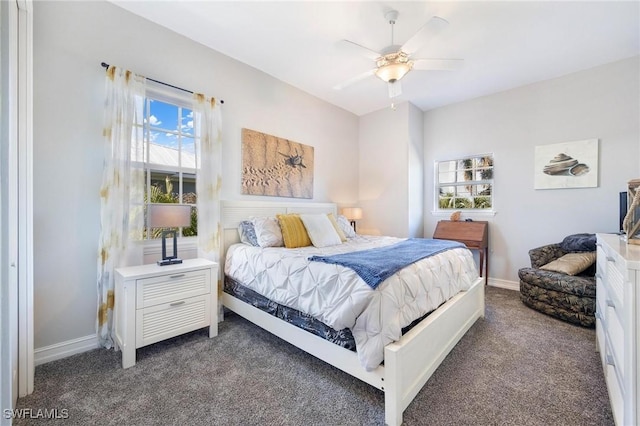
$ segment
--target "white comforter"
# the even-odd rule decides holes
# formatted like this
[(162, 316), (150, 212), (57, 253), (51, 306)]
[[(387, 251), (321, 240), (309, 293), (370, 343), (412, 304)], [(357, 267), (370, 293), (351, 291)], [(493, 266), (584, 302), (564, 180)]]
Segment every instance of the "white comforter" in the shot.
[(423, 259), (397, 272), (373, 290), (352, 270), (343, 266), (309, 261), (308, 257), (315, 255), (329, 255), (384, 246), (396, 243), (403, 239), (388, 237), (358, 236), (340, 245), (323, 248), (307, 247), (295, 249), (254, 247), (244, 244), (233, 245), (228, 249), (225, 267), (225, 274), (271, 300), (311, 315), (336, 330), (351, 328), (355, 340), (359, 359), (364, 368), (369, 371), (375, 369), (384, 359), (384, 346), (400, 338), (402, 328), (434, 309), (460, 291), (467, 290), (479, 276), (471, 252), (465, 248), (452, 249), (431, 257)]

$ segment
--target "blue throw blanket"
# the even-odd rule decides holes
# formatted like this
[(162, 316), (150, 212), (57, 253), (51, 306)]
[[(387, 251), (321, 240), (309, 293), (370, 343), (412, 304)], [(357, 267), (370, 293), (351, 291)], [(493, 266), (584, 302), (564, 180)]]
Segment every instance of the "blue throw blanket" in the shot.
[(308, 260), (345, 266), (355, 271), (373, 290), (384, 280), (402, 268), (424, 258), (455, 248), (466, 247), (461, 243), (447, 240), (412, 238), (389, 246), (329, 256), (312, 256)]

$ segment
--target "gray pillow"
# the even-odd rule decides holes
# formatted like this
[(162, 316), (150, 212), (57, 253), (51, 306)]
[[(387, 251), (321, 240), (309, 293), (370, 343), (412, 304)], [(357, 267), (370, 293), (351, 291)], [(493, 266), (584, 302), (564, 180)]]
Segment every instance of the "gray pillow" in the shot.
[(259, 246), (254, 226), (252, 222), (247, 220), (248, 221), (243, 221), (239, 223), (238, 230), (240, 238), (242, 243), (258, 247)]

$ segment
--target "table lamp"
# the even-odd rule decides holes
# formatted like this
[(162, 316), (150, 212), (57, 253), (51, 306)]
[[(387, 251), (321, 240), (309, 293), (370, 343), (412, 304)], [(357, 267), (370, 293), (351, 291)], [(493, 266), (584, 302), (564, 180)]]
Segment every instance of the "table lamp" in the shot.
[(358, 220), (362, 219), (362, 208), (352, 207), (350, 208), (344, 208), (343, 210), (343, 214), (350, 222), (354, 230), (355, 232), (356, 230), (356, 220)]
[[(191, 226), (191, 206), (183, 204), (159, 203), (154, 204), (148, 204), (149, 228), (165, 228), (162, 232), (162, 259), (156, 263), (161, 266), (183, 263), (177, 255), (177, 229), (167, 229)], [(168, 236), (173, 237), (173, 252), (167, 256), (166, 241)]]

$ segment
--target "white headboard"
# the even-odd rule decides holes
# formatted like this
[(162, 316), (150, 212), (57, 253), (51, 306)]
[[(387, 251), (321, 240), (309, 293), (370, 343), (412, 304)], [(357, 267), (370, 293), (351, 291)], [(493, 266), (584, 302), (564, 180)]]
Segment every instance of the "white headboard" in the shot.
[(286, 201), (282, 202), (258, 201), (222, 201), (221, 206), (221, 217), (223, 242), (222, 261), (225, 259), (227, 248), (232, 244), (239, 242), (239, 237), (237, 229), (240, 222), (247, 219), (252, 216), (276, 216), (277, 214), (296, 213), (332, 213), (337, 216), (337, 205), (334, 203), (317, 203), (295, 202)]

